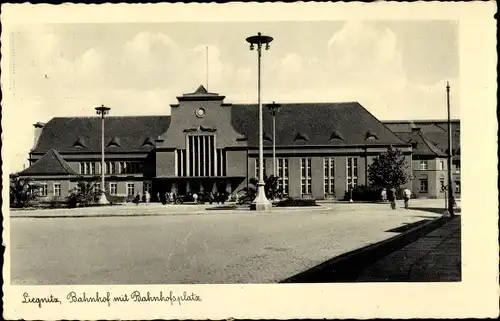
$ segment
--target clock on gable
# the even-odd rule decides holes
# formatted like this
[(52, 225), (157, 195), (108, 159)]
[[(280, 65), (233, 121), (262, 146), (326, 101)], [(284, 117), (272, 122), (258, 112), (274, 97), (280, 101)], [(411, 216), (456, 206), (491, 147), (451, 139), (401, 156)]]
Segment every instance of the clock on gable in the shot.
[(202, 108), (198, 108), (195, 112), (195, 115), (199, 118), (201, 118), (205, 116), (206, 112), (206, 110), (205, 109), (201, 107)]

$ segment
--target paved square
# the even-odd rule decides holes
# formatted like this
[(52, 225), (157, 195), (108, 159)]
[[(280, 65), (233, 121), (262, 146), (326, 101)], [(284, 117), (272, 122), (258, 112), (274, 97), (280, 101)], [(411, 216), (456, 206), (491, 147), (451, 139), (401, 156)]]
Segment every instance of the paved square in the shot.
[[(187, 283), (269, 283), (278, 282), (348, 251), (381, 241), (397, 234), (387, 230), (424, 219), (430, 219), (440, 215), (422, 211), (398, 209), (392, 212), (387, 204), (324, 204), (315, 209), (276, 209), (266, 213), (237, 210), (208, 211), (202, 206), (161, 206), (157, 205), (90, 208), (74, 210), (52, 210), (13, 212), (10, 220), (11, 228), (10, 243), (12, 284), (164, 284)], [(35, 218), (21, 217), (26, 215), (65, 216), (76, 212), (88, 217)], [(112, 216), (108, 217), (91, 217), (96, 215)]]

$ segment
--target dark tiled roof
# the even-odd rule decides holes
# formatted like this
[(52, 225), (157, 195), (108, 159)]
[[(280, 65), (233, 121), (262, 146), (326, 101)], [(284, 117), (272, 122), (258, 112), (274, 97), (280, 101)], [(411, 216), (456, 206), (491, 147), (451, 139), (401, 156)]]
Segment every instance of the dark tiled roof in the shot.
[(443, 157), (447, 155), (443, 151), (426, 138), (425, 134), (421, 132), (403, 132), (401, 133), (396, 133), (402, 140), (411, 144), (412, 146), (413, 155), (420, 156), (438, 156)]
[(43, 156), (28, 168), (24, 170), (19, 173), (20, 176), (41, 175), (71, 175), (76, 174), (67, 163), (59, 153), (55, 150), (51, 149)]
[[(431, 132), (429, 133), (425, 133), (425, 137), (433, 144), (446, 153), (448, 153), (448, 132)], [(452, 145), (453, 155), (460, 155), (460, 132), (452, 132)]]
[[(32, 152), (35, 153), (47, 153), (50, 149), (55, 148), (61, 153), (72, 152), (101, 152), (101, 119), (98, 117), (64, 117), (62, 118), (53, 118), (45, 125), (37, 144)], [(144, 144), (146, 139), (153, 139), (166, 132), (170, 124), (170, 116), (135, 116), (117, 117), (111, 116), (105, 118), (105, 137), (106, 151), (113, 152), (113, 151), (124, 152), (142, 151), (146, 152), (155, 147), (150, 144)]]
[[(426, 133), (447, 131), (447, 120), (415, 120), (411, 121), (405, 120), (400, 121), (382, 121), (389, 129), (395, 132), (411, 132), (413, 128), (420, 128), (422, 132)], [(451, 125), (452, 131), (460, 131), (460, 120), (452, 120)]]
[[(376, 118), (357, 102), (347, 103), (315, 103), (293, 104), (282, 104), (276, 119), (276, 144), (285, 146), (316, 145), (336, 146), (353, 145), (400, 145), (405, 143)], [(250, 105), (234, 104), (230, 107), (232, 112), (232, 124), (236, 131), (247, 137), (250, 146), (258, 146), (258, 110), (257, 105)], [(272, 114), (267, 108), (263, 108), (264, 133), (272, 133)], [(366, 139), (366, 132), (374, 134), (378, 139)], [(296, 139), (298, 134), (308, 139)], [(272, 143), (264, 141), (268, 145)], [(340, 136), (341, 138), (331, 136)]]

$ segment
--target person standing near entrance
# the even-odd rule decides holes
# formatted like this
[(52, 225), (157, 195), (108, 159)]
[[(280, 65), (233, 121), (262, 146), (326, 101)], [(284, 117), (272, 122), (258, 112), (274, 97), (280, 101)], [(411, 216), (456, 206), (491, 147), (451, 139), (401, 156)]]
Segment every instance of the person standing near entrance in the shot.
[(406, 210), (408, 210), (409, 205), (409, 201), (411, 197), (411, 191), (406, 187), (403, 192), (404, 200), (404, 205)]
[(149, 191), (146, 191), (145, 194), (145, 199), (147, 205), (148, 203), (149, 205), (151, 196), (149, 192)]
[(193, 194), (193, 199), (195, 204), (198, 203), (198, 196), (196, 192)]

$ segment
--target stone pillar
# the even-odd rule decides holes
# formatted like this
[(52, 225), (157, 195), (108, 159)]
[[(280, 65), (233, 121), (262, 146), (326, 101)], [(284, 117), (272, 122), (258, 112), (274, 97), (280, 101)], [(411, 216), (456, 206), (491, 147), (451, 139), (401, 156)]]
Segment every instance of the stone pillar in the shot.
[(214, 193), (214, 195), (217, 191), (217, 183), (215, 180), (212, 184), (212, 193)]
[(186, 181), (186, 194), (189, 194), (191, 191), (190, 181)]

